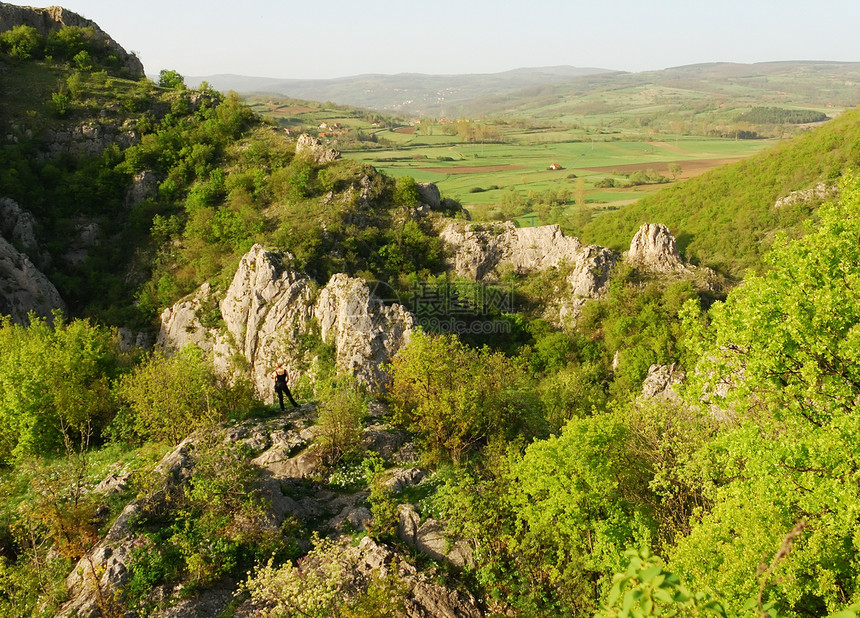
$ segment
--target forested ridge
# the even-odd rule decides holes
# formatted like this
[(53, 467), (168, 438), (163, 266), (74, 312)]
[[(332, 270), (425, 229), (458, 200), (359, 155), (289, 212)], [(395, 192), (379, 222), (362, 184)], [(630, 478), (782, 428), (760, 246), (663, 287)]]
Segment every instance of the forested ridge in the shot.
[[(68, 312), (0, 322), (0, 616), (166, 616), (171, 611), (224, 616), (418, 616), (428, 589), (464, 616), (572, 616), (591, 615), (854, 616), (860, 599), (858, 460), (860, 381), (860, 177), (856, 174), (859, 116), (853, 111), (755, 158), (695, 178), (585, 225), (582, 238), (624, 249), (641, 222), (665, 222), (678, 237), (683, 255), (698, 265), (665, 272), (618, 258), (604, 293), (584, 303), (575, 321), (555, 323), (544, 315), (572, 275), (571, 263), (534, 273), (503, 269), (493, 281), (465, 281), (452, 275), (439, 229), (465, 212), (451, 199), (427, 206), (424, 186), (311, 149), (251, 113), (234, 94), (187, 89), (180, 74), (163, 70), (158, 84), (129, 78), (87, 29), (64, 27), (52, 39), (21, 27), (0, 34), (2, 76), (25, 80), (0, 115), (13, 135), (0, 146), (0, 193), (34, 216), (37, 246), (19, 247), (50, 277), (68, 304)], [(345, 371), (336, 345), (324, 339), (317, 316), (290, 340), (306, 363), (290, 385), (301, 406), (281, 414), (243, 372), (252, 360), (237, 352), (226, 377), (203, 348), (136, 345), (157, 329), (159, 313), (204, 288), (222, 301), (241, 260), (256, 243), (276, 251), (286, 272), (308, 277), (299, 305), (317, 303), (323, 287), (339, 272), (372, 283), (406, 305), (418, 290), (458, 291), (436, 318), (485, 320), (504, 325), (503, 334), (464, 336), (415, 328), (405, 346), (382, 366), (388, 381), (378, 389)], [(98, 152), (51, 147), (81, 125), (108, 137)], [(221, 303), (198, 306), (195, 320), (229, 343)], [(775, 205), (776, 199), (824, 182), (827, 195)], [(418, 531), (430, 523), (439, 541), (428, 550)], [(488, 298), (508, 290), (511, 303), (494, 307)], [(668, 376), (661, 389), (643, 390), (658, 375)], [(733, 288), (707, 265), (743, 282)], [(96, 241), (82, 245), (80, 229), (94, 230)], [(277, 450), (284, 458), (281, 468), (265, 458)]]

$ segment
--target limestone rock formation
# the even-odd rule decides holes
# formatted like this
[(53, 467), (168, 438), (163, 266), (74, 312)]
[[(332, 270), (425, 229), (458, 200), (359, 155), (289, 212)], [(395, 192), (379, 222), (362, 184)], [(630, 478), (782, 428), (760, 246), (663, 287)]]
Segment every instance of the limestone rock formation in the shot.
[(125, 201), (126, 207), (133, 207), (140, 204), (146, 199), (156, 197), (158, 189), (159, 183), (157, 175), (153, 172), (148, 170), (137, 172), (133, 178), (131, 187), (127, 190)]
[(666, 399), (674, 401), (679, 400), (679, 396), (674, 387), (684, 382), (685, 378), (685, 373), (677, 367), (675, 363), (668, 365), (652, 365), (649, 369), (648, 374), (644, 381), (640, 395), (642, 399)]
[(566, 237), (558, 225), (541, 226), (529, 228), (516, 228), (510, 221), (503, 224), (478, 225), (474, 224), (463, 227), (456, 223), (449, 224), (440, 234), (440, 238), (454, 248), (454, 256), (451, 265), (458, 276), (480, 280), (503, 264), (510, 264), (519, 272), (539, 271), (558, 266), (564, 261), (576, 262), (583, 252), (583, 244), (575, 237)]
[(400, 505), (398, 513), (399, 518), (397, 532), (398, 537), (410, 547), (438, 561), (446, 561), (459, 568), (475, 564), (472, 549), (466, 540), (453, 538), (446, 530), (443, 523), (430, 517), (422, 523), (421, 518), (412, 505)]
[[(401, 305), (386, 305), (372, 294), (366, 282), (342, 274), (334, 275), (313, 304), (311, 281), (307, 276), (291, 268), (289, 255), (268, 251), (256, 244), (241, 260), (231, 284), (219, 302), (208, 284), (163, 312), (157, 343), (162, 348), (178, 349), (192, 343), (213, 354), (217, 371), (224, 377), (243, 375), (251, 378), (260, 396), (269, 396), (272, 388), (270, 374), (275, 363), (281, 361), (286, 363), (292, 384), (310, 359), (303, 358), (299, 350), (298, 340), (309, 333), (312, 318), (316, 318), (323, 341), (335, 344), (338, 370), (352, 373), (361, 381), (375, 388), (383, 387), (385, 374), (382, 368), (408, 340), (414, 323), (412, 315)], [(226, 332), (204, 325), (199, 316), (212, 313), (216, 306), (220, 312)], [(232, 360), (239, 352), (248, 363), (244, 368), (234, 367)]]
[(292, 256), (268, 251), (257, 243), (241, 260), (233, 279), (220, 304), (220, 310), (228, 331), (238, 351), (242, 353), (250, 366), (250, 376), (260, 394), (269, 393), (272, 387), (269, 375), (277, 361), (286, 361), (290, 376), (294, 379), (298, 368), (295, 364), (296, 356), (293, 352), (298, 336), (306, 333), (309, 321), (312, 315), (310, 278), (290, 267)]
[(366, 281), (340, 273), (332, 276), (328, 284), (320, 293), (314, 309), (320, 328), (323, 342), (336, 344), (337, 353), (337, 366), (340, 371), (352, 373), (361, 381), (376, 388), (382, 387), (386, 378), (382, 365), (392, 358), (399, 349), (407, 344), (414, 325), (414, 317), (400, 304), (387, 306), (371, 294)]
[(14, 322), (25, 324), (29, 322), (28, 313), (32, 310), (37, 316), (49, 318), (54, 309), (65, 310), (65, 305), (56, 288), (25, 254), (20, 252), (4, 238), (0, 237), (0, 315), (9, 315)]
[(36, 250), (38, 246), (36, 235), (36, 221), (34, 216), (10, 198), (0, 198), (0, 235), (21, 249), (29, 253)]
[[(351, 531), (372, 528), (373, 515), (365, 505), (368, 493), (366, 489), (355, 492), (335, 492), (306, 479), (320, 475), (320, 469), (309, 469), (287, 463), (314, 459), (313, 437), (319, 432), (312, 422), (314, 411), (309, 405), (289, 414), (266, 420), (252, 420), (222, 426), (204, 436), (193, 434), (162, 458), (152, 477), (154, 483), (146, 494), (131, 501), (98, 544), (78, 562), (66, 579), (69, 599), (56, 616), (60, 618), (96, 618), (129, 581), (132, 549), (140, 545), (139, 519), (154, 508), (161, 513), (171, 509), (169, 497), (179, 495), (193, 477), (200, 444), (233, 444), (260, 469), (256, 485), (263, 498), (264, 513), (259, 523), (265, 531), (277, 534), (285, 520), (297, 521), (343, 541), (343, 552), (349, 555), (354, 575), (367, 576), (371, 570), (385, 574), (392, 568), (405, 593), (406, 616), (425, 618), (440, 616), (478, 618), (483, 615), (475, 599), (469, 593), (437, 583), (433, 577), (420, 571), (403, 552), (365, 536), (356, 548), (351, 546)], [(153, 589), (145, 601), (160, 606), (151, 615), (161, 617), (221, 615), (235, 598), (236, 583), (226, 578), (211, 587), (187, 596), (178, 587), (160, 586)], [(404, 521), (413, 525), (415, 546), (420, 551), (461, 568), (472, 560), (470, 546), (463, 540), (450, 544), (442, 522), (431, 519), (422, 523), (412, 507), (404, 507)], [(124, 480), (118, 474), (110, 474), (99, 486), (106, 493)], [(255, 610), (250, 601), (246, 601), (231, 615), (248, 616)], [(415, 481), (424, 474), (410, 469), (403, 476)]]
[(677, 250), (675, 238), (671, 234), (666, 226), (662, 224), (643, 224), (637, 232), (632, 241), (626, 256), (627, 261), (632, 264), (657, 273), (682, 273), (690, 271), (691, 267), (682, 261)]
[(204, 283), (197, 291), (163, 311), (160, 317), (161, 327), (156, 339), (156, 345), (163, 349), (179, 350), (188, 345), (194, 345), (212, 355), (216, 371), (222, 378), (232, 375), (230, 360), (234, 353), (234, 348), (224, 334), (214, 329), (204, 326), (200, 317), (217, 302), (208, 283)]
[(124, 49), (109, 36), (94, 22), (59, 6), (52, 6), (45, 8), (40, 8), (21, 6), (5, 3), (0, 3), (0, 33), (21, 25), (25, 25), (35, 28), (41, 35), (45, 37), (65, 26), (70, 26), (84, 28), (92, 27), (98, 37), (111, 53), (115, 54), (130, 78), (135, 79), (144, 76), (144, 67), (138, 58)]
[(828, 185), (823, 182), (819, 182), (813, 187), (809, 189), (794, 191), (783, 197), (776, 200), (774, 207), (778, 209), (793, 205), (799, 203), (806, 203), (816, 201), (818, 202), (835, 197), (839, 191), (838, 185)]
[(337, 150), (326, 148), (322, 141), (307, 134), (302, 134), (298, 139), (296, 146), (296, 155), (308, 155), (317, 165), (322, 164), (329, 163), (340, 158), (340, 154)]
[(606, 290), (610, 270), (619, 257), (609, 249), (593, 245), (584, 245), (578, 238), (565, 236), (558, 225), (541, 226), (530, 228), (517, 228), (510, 222), (490, 226), (450, 224), (440, 233), (440, 237), (453, 249), (453, 258), (449, 261), (453, 271), (459, 276), (480, 280), (492, 275), (502, 266), (512, 267), (518, 272), (536, 272), (569, 265), (572, 269), (566, 280), (566, 289), (560, 289), (558, 305), (547, 309), (559, 322), (576, 317), (586, 299), (600, 297)]
[(119, 126), (114, 123), (106, 121), (91, 121), (86, 123), (68, 128), (46, 130), (44, 138), (45, 150), (39, 154), (39, 158), (43, 160), (69, 153), (75, 155), (100, 155), (112, 145), (118, 145), (122, 150), (138, 143), (140, 136), (135, 130)]

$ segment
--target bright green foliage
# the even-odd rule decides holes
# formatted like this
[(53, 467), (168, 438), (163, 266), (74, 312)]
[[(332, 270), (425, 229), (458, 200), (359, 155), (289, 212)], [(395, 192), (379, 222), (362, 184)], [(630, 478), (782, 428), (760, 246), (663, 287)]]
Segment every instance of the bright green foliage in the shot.
[[(768, 261), (772, 268), (762, 277), (751, 276), (722, 303), (712, 307), (710, 327), (703, 328), (694, 307), (688, 311), (689, 325), (698, 335), (690, 345), (702, 360), (690, 393), (697, 398), (703, 391), (737, 421), (700, 454), (701, 477), (713, 503), (672, 553), (672, 567), (694, 588), (715, 593), (734, 606), (761, 592), (781, 615), (810, 615), (836, 611), (858, 600), (857, 582), (860, 577), (858, 507), (860, 503), (860, 426), (857, 403), (860, 392), (860, 295), (856, 294), (860, 280), (860, 181), (853, 177), (843, 182), (840, 203), (820, 208), (820, 224), (799, 240), (778, 239)], [(727, 386), (725, 398), (715, 395), (717, 385)]]
[(602, 339), (604, 367), (612, 365), (613, 381), (609, 391), (617, 397), (624, 397), (639, 390), (652, 364), (667, 364), (681, 360), (681, 351), (677, 343), (681, 333), (678, 313), (685, 301), (698, 298), (695, 288), (688, 281), (666, 282), (649, 279), (648, 275), (621, 264), (613, 270), (609, 293), (605, 299), (586, 304), (578, 328), (584, 334), (593, 333)]
[(541, 563), (529, 565), (557, 589), (557, 598), (561, 606), (574, 613), (592, 610), (603, 592), (602, 587), (608, 575), (622, 568), (621, 557), (625, 549), (649, 544), (654, 532), (654, 521), (640, 499), (648, 484), (647, 472), (625, 449), (627, 428), (617, 415), (611, 414), (569, 421), (561, 436), (537, 442), (528, 447), (521, 461), (514, 463), (511, 470), (513, 481), (511, 500), (517, 519), (517, 544), (526, 555), (538, 551), (542, 554)]
[(184, 77), (175, 70), (162, 69), (159, 74), (158, 86), (176, 90), (181, 90), (185, 89)]
[(178, 353), (167, 357), (163, 352), (157, 351), (128, 374), (121, 378), (117, 391), (118, 395), (129, 407), (133, 415), (133, 426), (138, 435), (149, 440), (164, 441), (175, 444), (195, 429), (212, 425), (223, 418), (223, 413), (219, 406), (218, 389), (211, 361), (197, 347), (189, 346)]
[(35, 28), (25, 25), (18, 25), (0, 34), (0, 49), (14, 58), (23, 59), (27, 59), (39, 56), (44, 43), (44, 41)]
[(393, 195), (393, 199), (396, 204), (408, 207), (412, 207), (417, 206), (420, 200), (420, 195), (418, 190), (416, 181), (410, 176), (404, 176), (396, 179)]
[(666, 617), (681, 616), (720, 616), (724, 618), (728, 615), (720, 604), (701, 593), (693, 594), (682, 585), (676, 574), (666, 571), (659, 558), (653, 557), (646, 551), (629, 550), (624, 553), (629, 559), (629, 563), (625, 571), (617, 573), (613, 578), (611, 588), (605, 603), (597, 613), (594, 618), (643, 618), (649, 616), (662, 616)]
[(31, 454), (50, 454), (63, 449), (62, 428), (69, 427), (74, 435), (89, 425), (97, 434), (112, 420), (114, 407), (110, 394), (110, 380), (118, 371), (121, 358), (118, 348), (118, 337), (111, 330), (91, 324), (88, 320), (74, 320), (67, 323), (57, 314), (52, 328), (44, 319), (32, 317), (30, 326), (16, 325), (8, 318), (0, 318), (0, 459), (6, 462)]
[(521, 432), (533, 434), (541, 430), (533, 389), (521, 360), (507, 358), (503, 354), (486, 349), (476, 350), (465, 346), (454, 336), (431, 336), (419, 332), (413, 334), (410, 344), (398, 354), (391, 366), (392, 383), (391, 392), (399, 423), (415, 433), (423, 447), (437, 460), (460, 460), (493, 440), (513, 438)]
[(363, 454), (363, 422), (366, 412), (366, 403), (360, 384), (350, 376), (342, 376), (328, 384), (322, 384), (318, 390), (319, 399), (317, 424), (321, 427), (318, 442), (324, 462), (333, 468), (342, 462), (355, 460)]

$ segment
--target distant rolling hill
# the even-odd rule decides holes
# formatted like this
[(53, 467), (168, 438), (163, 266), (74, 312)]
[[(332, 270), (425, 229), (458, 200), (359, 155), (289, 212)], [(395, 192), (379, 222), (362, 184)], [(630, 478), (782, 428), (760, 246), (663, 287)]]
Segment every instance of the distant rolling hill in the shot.
[(381, 75), (373, 74), (322, 80), (292, 80), (231, 75), (186, 78), (188, 85), (195, 86), (204, 80), (220, 91), (234, 90), (242, 94), (269, 93), (299, 99), (331, 102), (382, 111), (438, 118), (446, 117), (510, 116), (541, 120), (571, 119), (588, 115), (627, 114), (641, 125), (655, 119), (684, 120), (703, 110), (726, 115), (739, 108), (757, 106), (813, 107), (819, 109), (855, 107), (860, 101), (860, 62), (797, 61), (747, 64), (727, 63), (696, 64), (640, 73), (630, 73), (605, 69), (564, 66), (519, 69), (494, 74), (438, 75), (414, 74)]
[(502, 96), (493, 95), (475, 99), (464, 105), (465, 109), (486, 114), (508, 115), (555, 119), (567, 115), (581, 115), (584, 111), (601, 112), (620, 112), (637, 109), (654, 113), (662, 113), (680, 110), (698, 111), (709, 106), (737, 108), (746, 105), (802, 106), (843, 108), (856, 106), (860, 101), (860, 62), (837, 62), (797, 61), (793, 62), (768, 62), (751, 64), (721, 63), (698, 64), (638, 73), (619, 72), (578, 76), (563, 82), (532, 87)]
[(216, 89), (223, 91), (232, 90), (244, 94), (270, 93), (298, 99), (332, 102), (376, 110), (437, 117), (457, 117), (463, 114), (466, 102), (483, 97), (501, 96), (531, 87), (555, 84), (577, 77), (615, 72), (606, 69), (557, 66), (554, 67), (524, 68), (493, 74), (436, 75), (406, 73), (393, 75), (369, 74), (332, 79), (310, 80), (296, 80), (230, 75), (216, 75), (204, 77), (186, 77), (189, 86), (196, 86), (204, 79)]

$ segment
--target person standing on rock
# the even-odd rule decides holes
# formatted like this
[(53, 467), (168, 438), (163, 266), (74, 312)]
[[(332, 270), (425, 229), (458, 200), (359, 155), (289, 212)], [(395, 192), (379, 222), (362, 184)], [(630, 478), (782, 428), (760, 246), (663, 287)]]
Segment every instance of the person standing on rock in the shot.
[(298, 405), (293, 398), (287, 384), (287, 371), (283, 364), (284, 363), (278, 363), (272, 374), (272, 378), (275, 380), (274, 389), (277, 394), (281, 411), (285, 410), (284, 401), (284, 393), (286, 395), (293, 407), (298, 407)]

